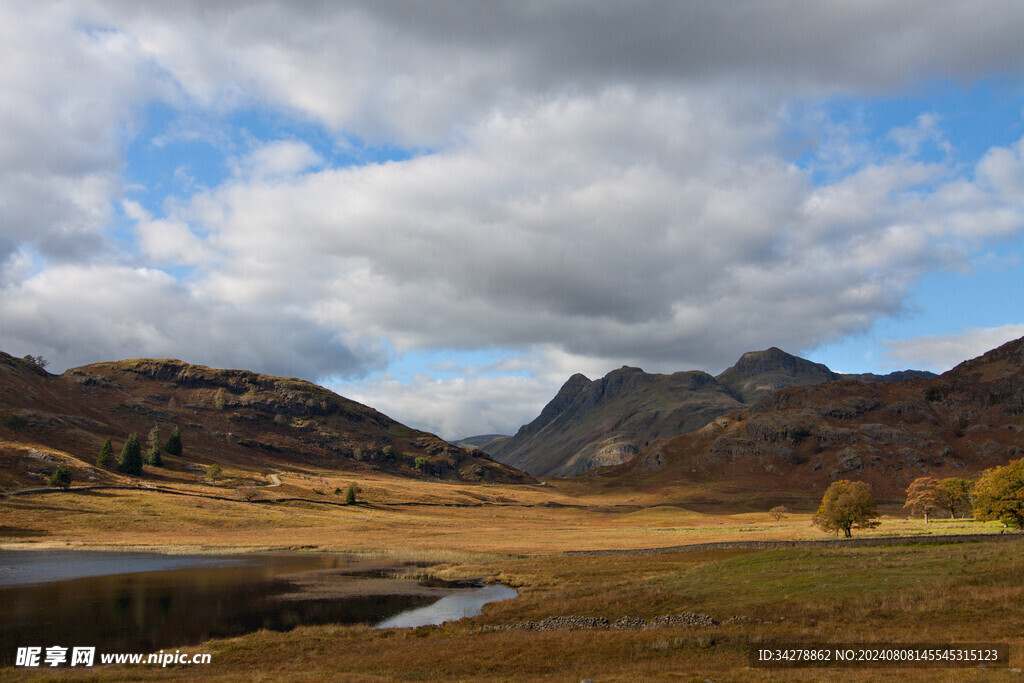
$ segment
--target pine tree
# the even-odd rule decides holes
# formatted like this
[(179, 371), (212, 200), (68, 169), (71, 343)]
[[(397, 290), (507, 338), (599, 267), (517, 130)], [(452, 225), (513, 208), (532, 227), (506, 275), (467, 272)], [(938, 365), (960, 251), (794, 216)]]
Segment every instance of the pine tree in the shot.
[(116, 468), (120, 473), (138, 476), (143, 473), (143, 460), (140, 440), (136, 433), (131, 433), (126, 441), (120, 453)]
[(48, 479), (48, 483), (52, 486), (61, 488), (66, 490), (70, 487), (72, 480), (72, 476), (69, 468), (65, 465), (59, 465)]
[(109, 468), (113, 460), (113, 452), (111, 440), (108, 438), (103, 445), (97, 457), (96, 466), (102, 468)]
[(164, 448), (165, 452), (171, 455), (181, 457), (183, 450), (180, 434), (180, 429), (176, 426), (175, 426)]
[(356, 503), (356, 496), (358, 488), (354, 482), (348, 486), (346, 493), (346, 503), (351, 505)]
[(154, 425), (149, 432), (147, 438), (147, 449), (145, 457), (145, 462), (150, 465), (156, 467), (162, 467), (162, 461), (159, 444), (160, 438), (159, 427)]

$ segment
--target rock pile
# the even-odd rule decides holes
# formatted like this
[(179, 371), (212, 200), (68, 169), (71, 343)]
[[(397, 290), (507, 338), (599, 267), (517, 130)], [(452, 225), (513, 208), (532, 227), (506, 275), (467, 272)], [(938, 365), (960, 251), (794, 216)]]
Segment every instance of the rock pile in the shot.
[(744, 617), (732, 617), (721, 623), (708, 615), (686, 612), (676, 615), (666, 615), (649, 620), (633, 617), (622, 617), (614, 621), (601, 617), (563, 616), (548, 617), (539, 621), (530, 621), (484, 627), (483, 631), (513, 630), (548, 631), (565, 629), (572, 630), (594, 629), (615, 630), (636, 630), (652, 628), (687, 626), (709, 627), (740, 620)]

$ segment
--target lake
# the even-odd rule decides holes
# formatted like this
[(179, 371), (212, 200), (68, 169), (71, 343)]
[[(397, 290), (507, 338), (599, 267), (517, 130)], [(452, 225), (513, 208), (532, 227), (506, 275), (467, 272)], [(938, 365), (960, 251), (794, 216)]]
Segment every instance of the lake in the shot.
[[(401, 627), (437, 623), (476, 614), (485, 602), (515, 597), (515, 591), (506, 587), (462, 588), (423, 586), (412, 580), (389, 578), (396, 568), (394, 563), (386, 564), (356, 556), (313, 554), (232, 555), (220, 556), (80, 551), (0, 551), (0, 664), (12, 665), (17, 646), (95, 646), (98, 652), (150, 652), (199, 643), (210, 638), (234, 636), (262, 629), (287, 630), (301, 624), (362, 623)], [(437, 605), (433, 611), (418, 611), (401, 623), (388, 624), (388, 620), (418, 609)]]

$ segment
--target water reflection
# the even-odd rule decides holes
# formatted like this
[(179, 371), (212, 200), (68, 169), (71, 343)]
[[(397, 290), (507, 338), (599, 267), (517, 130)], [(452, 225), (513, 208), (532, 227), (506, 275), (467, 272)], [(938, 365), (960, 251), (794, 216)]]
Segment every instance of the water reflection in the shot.
[[(0, 574), (20, 575), (20, 579), (0, 589), (0, 665), (12, 665), (17, 646), (95, 646), (99, 652), (150, 652), (202, 642), (212, 637), (229, 637), (263, 629), (286, 630), (301, 624), (340, 623), (369, 623), (433, 601), (434, 597), (401, 595), (359, 595), (343, 599), (275, 599), (294, 590), (294, 585), (282, 577), (304, 571), (343, 568), (349, 560), (339, 556), (305, 556), (191, 557), (112, 553), (122, 569), (135, 572), (142, 564), (153, 570), (138, 573), (94, 576), (101, 563), (112, 561), (85, 553), (67, 552), (58, 557), (63, 567), (51, 566), (59, 560), (53, 556), (38, 558), (36, 576), (49, 576), (45, 583), (25, 583), (32, 570), (28, 555), (12, 558), (10, 553), (0, 554), (0, 567), (19, 565), (20, 571), (0, 569)], [(57, 574), (79, 578), (55, 580)]]
[(428, 625), (434, 625), (479, 615), (484, 605), (488, 603), (512, 599), (518, 596), (518, 591), (502, 585), (493, 585), (458, 594), (447, 596), (430, 605), (407, 611), (384, 620), (377, 624), (377, 628), (412, 628)]

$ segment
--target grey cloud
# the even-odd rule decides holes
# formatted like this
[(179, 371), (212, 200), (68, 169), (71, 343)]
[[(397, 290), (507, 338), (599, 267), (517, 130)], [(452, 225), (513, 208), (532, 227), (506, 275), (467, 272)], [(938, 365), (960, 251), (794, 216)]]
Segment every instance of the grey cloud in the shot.
[(728, 2), (465, 2), (359, 2), (139, 3), (110, 0), (105, 20), (139, 36), (148, 53), (192, 95), (217, 106), (258, 96), (324, 121), (329, 126), (370, 138), (431, 146), (447, 141), (466, 124), (525, 99), (594, 94), (621, 84), (658, 90), (722, 86), (785, 97), (842, 92), (884, 92), (922, 79), (972, 80), (993, 75), (1018, 76), (1024, 68), (1024, 19), (1015, 0), (992, 0), (981, 5), (951, 1), (811, 3), (796, 0)]
[(340, 334), (337, 327), (325, 327), (299, 314), (271, 306), (239, 307), (196, 293), (160, 271), (113, 266), (64, 266), (54, 266), (16, 286), (5, 287), (0, 298), (0, 317), (4, 322), (2, 350), (18, 355), (29, 353), (46, 357), (58, 371), (83, 363), (137, 357), (178, 357), (186, 361), (218, 367), (244, 368), (274, 374), (315, 379), (321, 377), (357, 377), (385, 364), (388, 354), (376, 344)]

